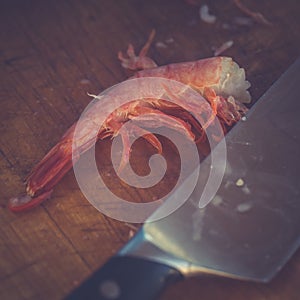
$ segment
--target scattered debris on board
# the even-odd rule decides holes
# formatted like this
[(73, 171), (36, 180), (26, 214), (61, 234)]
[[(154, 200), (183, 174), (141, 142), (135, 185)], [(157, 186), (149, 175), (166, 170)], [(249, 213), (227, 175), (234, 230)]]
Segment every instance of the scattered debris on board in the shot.
[(208, 6), (205, 4), (201, 6), (199, 10), (200, 19), (204, 22), (210, 24), (211, 24), (215, 23), (217, 19), (215, 15), (210, 14), (210, 12)]
[(135, 232), (133, 230), (129, 230), (128, 238), (130, 239), (134, 236)]
[(168, 46), (163, 42), (156, 42), (155, 46), (157, 47), (155, 48), (159, 48), (166, 49)]
[(124, 222), (125, 226), (129, 227), (128, 238), (129, 239), (130, 239), (134, 236), (137, 231), (138, 231), (139, 227), (131, 224), (129, 223), (125, 223)]
[(236, 183), (235, 183), (237, 187), (241, 187), (244, 186), (245, 183), (243, 179), (242, 178), (238, 178), (240, 179), (237, 179)]
[(241, 213), (244, 213), (249, 211), (253, 206), (253, 204), (251, 203), (243, 203), (239, 204), (236, 208), (237, 211)]
[(234, 0), (235, 5), (244, 13), (250, 17), (258, 23), (261, 24), (270, 26), (272, 23), (264, 17), (261, 13), (257, 12), (255, 12), (251, 10), (247, 7), (239, 0)]
[(214, 56), (218, 56), (222, 54), (228, 49), (232, 47), (234, 43), (232, 40), (229, 40), (225, 42), (219, 47), (214, 50)]
[(155, 43), (155, 47), (159, 49), (167, 49), (170, 45), (174, 43), (174, 41), (175, 41), (173, 37), (170, 37), (168, 38), (163, 41), (159, 41)]
[[(233, 0), (234, 5), (242, 12), (248, 16), (249, 17), (244, 17), (238, 16), (233, 18), (232, 23), (233, 24), (243, 26), (252, 26), (253, 22), (254, 21), (260, 24), (271, 26), (272, 24), (262, 13), (253, 11), (247, 7), (244, 3), (241, 2), (241, 0)], [(199, 11), (200, 17), (201, 20), (207, 23), (208, 23), (212, 24), (216, 22), (217, 18), (215, 15), (210, 14), (208, 5), (207, 4), (203, 4), (201, 5), (199, 0), (184, 0), (187, 4), (200, 7)], [(229, 23), (224, 23), (222, 27), (226, 29), (230, 29), (232, 27)]]

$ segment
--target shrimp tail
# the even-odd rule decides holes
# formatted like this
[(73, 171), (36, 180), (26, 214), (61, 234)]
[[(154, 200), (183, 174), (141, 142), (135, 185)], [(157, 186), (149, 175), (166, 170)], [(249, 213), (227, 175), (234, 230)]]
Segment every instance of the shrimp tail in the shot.
[(45, 157), (38, 163), (25, 180), (26, 184), (26, 196), (23, 195), (10, 199), (8, 206), (10, 210), (16, 212), (30, 209), (38, 205), (42, 202), (50, 197), (53, 188), (60, 180), (72, 167), (72, 142), (68, 140), (67, 141), (63, 140), (51, 149)]

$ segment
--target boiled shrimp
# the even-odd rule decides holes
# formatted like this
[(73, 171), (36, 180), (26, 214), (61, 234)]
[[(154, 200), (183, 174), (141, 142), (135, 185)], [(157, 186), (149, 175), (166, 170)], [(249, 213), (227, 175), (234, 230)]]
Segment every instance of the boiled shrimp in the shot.
[[(130, 152), (128, 141), (128, 134), (135, 134), (140, 135), (160, 153), (162, 152), (162, 145), (155, 135), (138, 125), (131, 126), (130, 132), (120, 130), (125, 123), (138, 116), (141, 122), (147, 119), (147, 127), (167, 126), (182, 131), (188, 138), (199, 141), (203, 140), (204, 128), (197, 120), (202, 120), (207, 127), (217, 118), (223, 126), (225, 131), (241, 119), (247, 110), (243, 103), (249, 103), (251, 98), (247, 90), (250, 85), (245, 79), (245, 71), (236, 64), (230, 57), (214, 57), (191, 62), (176, 63), (163, 66), (158, 66), (147, 54), (156, 32), (152, 31), (145, 45), (137, 56), (133, 46), (129, 44), (126, 55), (119, 51), (118, 57), (123, 67), (137, 72), (130, 78), (159, 77), (178, 81), (192, 88), (202, 96), (210, 105), (212, 109), (208, 111), (196, 100), (187, 102), (179, 97), (178, 105), (161, 99), (138, 99), (121, 106), (110, 114), (101, 127), (97, 136), (98, 140), (115, 137), (121, 135), (123, 143), (123, 151), (120, 165), (127, 163)], [(72, 160), (72, 146), (76, 124), (75, 122), (67, 131), (60, 140), (33, 169), (25, 180), (27, 193), (10, 199), (8, 206), (11, 211), (16, 212), (27, 210), (36, 206), (46, 199), (50, 197), (54, 187), (72, 167), (74, 160)], [(91, 134), (88, 127), (81, 126), (82, 130), (77, 137), (76, 143), (78, 147), (78, 158), (93, 145)], [(87, 115), (88, 120), (97, 119), (97, 112), (90, 110)], [(109, 111), (110, 103), (104, 103), (102, 109)], [(163, 115), (169, 116), (172, 121), (164, 121)]]

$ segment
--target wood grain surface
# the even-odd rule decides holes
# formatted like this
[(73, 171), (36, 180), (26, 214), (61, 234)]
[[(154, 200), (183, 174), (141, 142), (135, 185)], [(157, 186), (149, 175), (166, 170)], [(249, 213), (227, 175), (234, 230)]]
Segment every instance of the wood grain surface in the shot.
[[(255, 1), (243, 0), (249, 7), (264, 14), (273, 25), (269, 26), (254, 23), (249, 26), (239, 26), (232, 23), (235, 17), (245, 15), (229, 0), (206, 1), (217, 20), (215, 24), (206, 24), (199, 19), (199, 7), (180, 0), (143, 1), (139, 0), (50, 0), (8, 0), (0, 2), (0, 97), (1, 101), (0, 120), (0, 181), (0, 299), (61, 299), (102, 264), (126, 242), (136, 227), (109, 218), (97, 211), (82, 195), (72, 172), (68, 173), (54, 191), (52, 198), (33, 210), (19, 214), (12, 214), (6, 207), (8, 199), (24, 191), (23, 180), (31, 169), (59, 139), (65, 131), (79, 116), (91, 99), (86, 92), (96, 94), (132, 75), (122, 68), (117, 58), (117, 51), (126, 49), (129, 41), (140, 49), (153, 27), (157, 33), (154, 43), (150, 50), (150, 56), (160, 65), (176, 62), (189, 61), (212, 56), (214, 48), (229, 40), (234, 40), (233, 47), (227, 50), (225, 54), (234, 58), (246, 71), (247, 77), (252, 84), (250, 91), (255, 102), (300, 54), (300, 11), (299, 2), (294, 0)], [(270, 284), (258, 284), (219, 278), (195, 278), (187, 280), (167, 289), (161, 300), (231, 299), (292, 300), (299, 299), (300, 257), (299, 251), (276, 278)], [(105, 141), (98, 146), (104, 169), (109, 167), (109, 142)], [(139, 194), (119, 185), (114, 186), (123, 195), (137, 200)], [(138, 146), (148, 154), (154, 149), (144, 144)]]

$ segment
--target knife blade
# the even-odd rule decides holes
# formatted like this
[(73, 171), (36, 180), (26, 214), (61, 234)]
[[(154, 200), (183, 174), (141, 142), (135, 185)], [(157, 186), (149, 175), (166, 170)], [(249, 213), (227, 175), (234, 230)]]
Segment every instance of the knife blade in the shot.
[[(166, 285), (189, 276), (204, 274), (210, 274), (261, 282), (268, 282), (278, 273), (300, 244), (300, 180), (298, 175), (300, 167), (300, 104), (299, 97), (300, 59), (298, 59), (261, 98), (251, 109), (244, 120), (239, 122), (226, 136), (227, 152), (227, 167), (220, 187), (211, 202), (203, 208), (199, 208), (198, 203), (204, 188), (206, 178), (200, 175), (206, 173), (201, 171), (196, 188), (186, 203), (169, 216), (154, 222), (146, 222), (138, 233), (114, 256), (99, 270), (65, 299), (116, 299), (120, 300), (155, 299)], [(201, 169), (210, 168), (210, 155), (201, 165)], [(218, 151), (217, 147), (212, 151)]]

